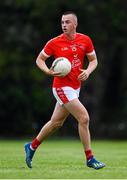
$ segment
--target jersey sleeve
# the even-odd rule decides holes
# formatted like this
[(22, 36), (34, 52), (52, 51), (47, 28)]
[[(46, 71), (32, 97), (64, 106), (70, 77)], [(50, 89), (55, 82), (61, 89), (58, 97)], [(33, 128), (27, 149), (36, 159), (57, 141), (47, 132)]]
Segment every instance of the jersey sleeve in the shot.
[(95, 51), (94, 52), (94, 47), (92, 41), (90, 37), (87, 37), (87, 45), (86, 54), (88, 55), (92, 55)]
[(41, 52), (44, 56), (49, 57), (53, 55), (54, 50), (53, 49), (53, 44), (51, 39), (50, 41), (48, 41), (44, 47)]

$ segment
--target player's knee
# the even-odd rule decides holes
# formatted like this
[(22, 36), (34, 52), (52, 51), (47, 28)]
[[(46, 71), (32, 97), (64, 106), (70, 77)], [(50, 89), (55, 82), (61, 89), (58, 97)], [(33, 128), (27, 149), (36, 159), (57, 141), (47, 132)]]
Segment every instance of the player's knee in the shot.
[(89, 116), (85, 114), (82, 114), (79, 118), (79, 123), (83, 125), (88, 125), (89, 123)]

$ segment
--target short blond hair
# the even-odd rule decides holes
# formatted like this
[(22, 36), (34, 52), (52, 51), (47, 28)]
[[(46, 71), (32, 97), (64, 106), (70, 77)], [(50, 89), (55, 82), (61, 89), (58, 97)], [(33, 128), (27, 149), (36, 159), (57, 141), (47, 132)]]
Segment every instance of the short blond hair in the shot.
[(62, 14), (63, 15), (71, 15), (69, 14), (74, 15), (77, 25), (78, 23), (78, 19), (76, 13), (72, 11), (67, 11)]

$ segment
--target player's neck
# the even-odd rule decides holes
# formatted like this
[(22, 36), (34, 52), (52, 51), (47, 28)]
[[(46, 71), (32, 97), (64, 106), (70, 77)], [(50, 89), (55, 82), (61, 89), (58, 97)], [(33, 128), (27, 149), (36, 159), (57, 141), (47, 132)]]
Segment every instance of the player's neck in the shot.
[(74, 40), (76, 37), (76, 31), (75, 33), (69, 34), (65, 34), (66, 38), (69, 40)]

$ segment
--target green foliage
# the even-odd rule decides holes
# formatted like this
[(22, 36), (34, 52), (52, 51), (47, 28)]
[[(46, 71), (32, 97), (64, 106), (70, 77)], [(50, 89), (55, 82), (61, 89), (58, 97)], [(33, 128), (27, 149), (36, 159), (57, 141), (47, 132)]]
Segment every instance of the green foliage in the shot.
[[(1, 123), (0, 130), (2, 135), (9, 134), (9, 135), (29, 133), (39, 128), (40, 124), (44, 124), (50, 117), (50, 113), (53, 109), (52, 99), (50, 95), (51, 91), (51, 85), (52, 79), (44, 75), (36, 66), (35, 61), (44, 44), (51, 38), (61, 33), (60, 23), (61, 15), (64, 11), (71, 10), (76, 12), (79, 18), (79, 24), (78, 31), (90, 35), (93, 40), (97, 54), (99, 63), (98, 69), (91, 76), (83, 88), (81, 95), (82, 102), (85, 104), (89, 111), (91, 116), (92, 122), (91, 126), (94, 136), (103, 138), (110, 123), (113, 130), (108, 131), (110, 137), (115, 137), (111, 132), (116, 131), (119, 137), (127, 137), (126, 133), (127, 101), (127, 74), (126, 67), (127, 63), (126, 58), (126, 2), (115, 0), (108, 1), (78, 0), (71, 0), (67, 1), (63, 0), (55, 0), (51, 1), (43, 0), (14, 0), (5, 0), (0, 2), (0, 87), (0, 115)], [(68, 132), (68, 123), (63, 132)], [(49, 59), (48, 63), (49, 67), (53, 59)], [(116, 128), (113, 127), (117, 124)], [(40, 122), (42, 118), (44, 120)], [(100, 128), (96, 131), (99, 126)]]

